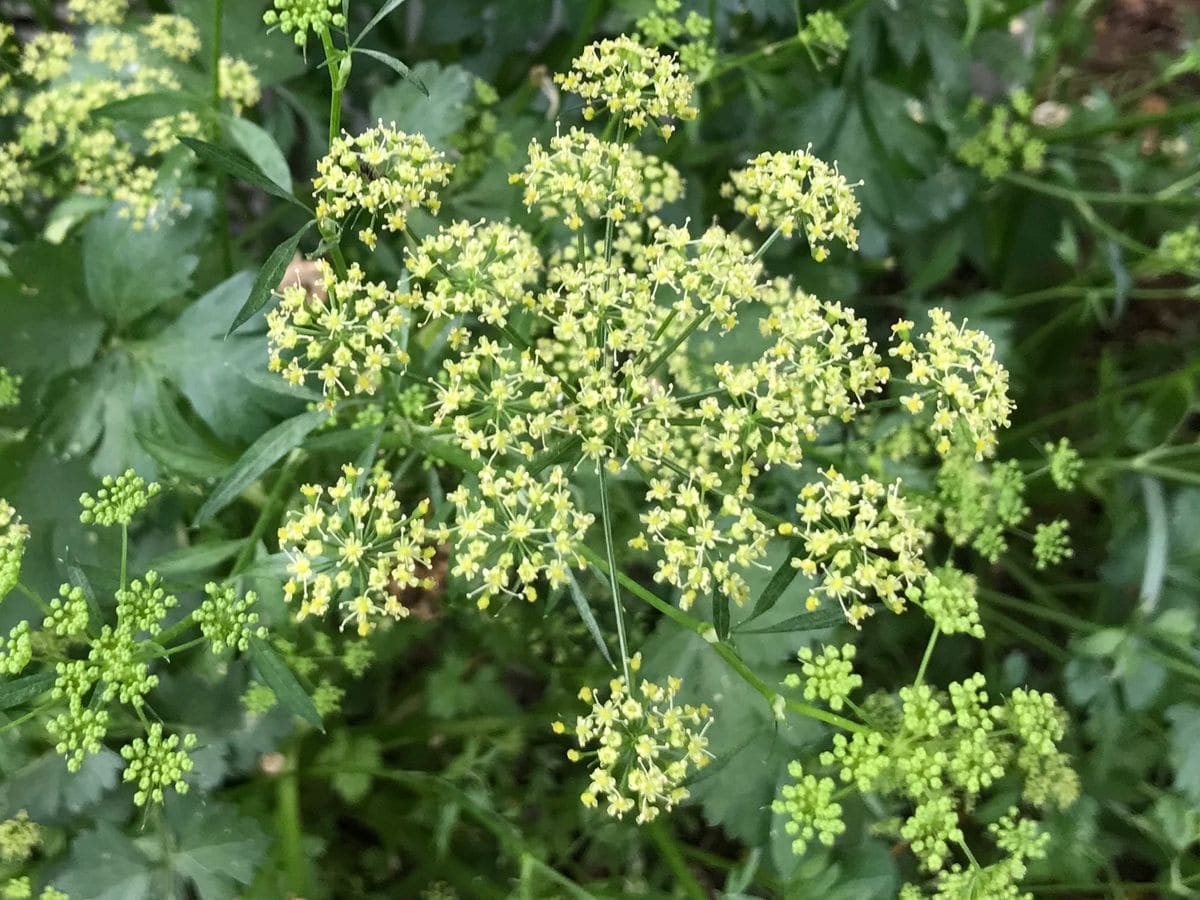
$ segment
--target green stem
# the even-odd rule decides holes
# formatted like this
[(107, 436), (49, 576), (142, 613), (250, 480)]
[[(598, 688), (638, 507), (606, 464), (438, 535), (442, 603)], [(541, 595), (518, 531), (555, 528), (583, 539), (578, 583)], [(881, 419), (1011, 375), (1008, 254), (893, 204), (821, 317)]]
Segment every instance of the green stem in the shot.
[(1096, 191), (1087, 191), (1065, 187), (1036, 179), (1019, 173), (1009, 173), (1003, 176), (1003, 180), (1015, 185), (1071, 202), (1079, 200), (1100, 204), (1151, 205), (1180, 205), (1189, 206), (1196, 205), (1200, 199), (1193, 196), (1177, 196), (1172, 193), (1157, 192), (1151, 193), (1139, 193)]
[(1162, 124), (1185, 121), (1200, 117), (1200, 102), (1186, 104), (1182, 104), (1161, 112), (1137, 114), (1120, 118), (1112, 121), (1068, 130), (1040, 132), (1040, 136), (1048, 143), (1069, 142), (1110, 133), (1136, 130)]
[(931, 633), (914, 681), (914, 687), (919, 687), (924, 681), (927, 669), (940, 633), (940, 627), (935, 625)]
[[(219, 120), (221, 93), (220, 64), (223, 44), (223, 25), (225, 0), (214, 0), (212, 43), (210, 54), (211, 74), (210, 99), (215, 119)], [(226, 278), (233, 273), (233, 252), (228, 201), (227, 178), (220, 172), (217, 177), (217, 195), (219, 200), (222, 264)]]
[(604, 535), (608, 572), (613, 602), (623, 674), (627, 685), (630, 683), (629, 659), (625, 627), (624, 614), (620, 592), (620, 584), (617, 573), (613, 535), (612, 520), (607, 483), (607, 473), (602, 460), (597, 466), (601, 507), (602, 524)]
[(16, 584), (16, 589), (37, 606), (42, 613), (48, 616), (50, 613), (50, 608), (42, 598), (23, 583), (19, 581)]
[(120, 587), (123, 592), (126, 589), (128, 549), (128, 525), (122, 522), (121, 531), (121, 548), (120, 571)]
[(291, 893), (300, 897), (308, 895), (308, 876), (302, 843), (301, 814), (298, 773), (297, 768), (298, 754), (294, 748), (287, 755), (288, 766), (278, 777), (276, 785), (276, 827), (280, 842), (286, 882)]
[(647, 826), (646, 830), (651, 839), (658, 848), (664, 860), (674, 875), (676, 886), (682, 889), (684, 894), (692, 900), (707, 900), (708, 894), (697, 880), (689, 868), (679, 848), (672, 835), (668, 833), (661, 820), (656, 820)]

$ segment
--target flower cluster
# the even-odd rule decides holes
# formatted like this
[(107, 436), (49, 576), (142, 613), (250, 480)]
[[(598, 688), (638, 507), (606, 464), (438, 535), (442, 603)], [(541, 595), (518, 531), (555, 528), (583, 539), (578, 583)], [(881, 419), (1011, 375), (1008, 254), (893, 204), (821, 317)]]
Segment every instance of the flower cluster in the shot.
[[(594, 756), (590, 785), (580, 797), (585, 806), (594, 807), (605, 801), (607, 814), (619, 818), (636, 809), (638, 823), (652, 821), (690, 795), (682, 784), (691, 772), (707, 765), (711, 758), (705, 734), (712, 720), (708, 706), (677, 705), (676, 698), (683, 685), (677, 677), (669, 677), (665, 688), (644, 679), (634, 690), (622, 675), (610, 681), (607, 698), (585, 686), (578, 697), (591, 706), (588, 714), (577, 717), (573, 728), (559, 720), (552, 728), (558, 734), (573, 732), (581, 750), (568, 750), (568, 758), (574, 761)], [(630, 667), (636, 672), (639, 658), (635, 656)]]
[[(992, 107), (989, 120), (958, 146), (958, 158), (971, 167), (979, 169), (986, 178), (994, 181), (1016, 168), (1029, 172), (1041, 170), (1047, 147), (1045, 142), (1034, 135), (1029, 123), (1033, 100), (1023, 91), (1016, 91), (1010, 97), (1010, 105)], [(967, 114), (978, 116), (982, 105), (976, 100), (969, 109)]]
[(1048, 470), (1055, 486), (1061, 490), (1068, 491), (1073, 490), (1084, 467), (1083, 460), (1066, 437), (1060, 439), (1058, 443), (1047, 442), (1043, 448), (1048, 458)]
[(758, 155), (743, 168), (731, 173), (729, 182), (722, 186), (722, 196), (732, 197), (735, 210), (752, 218), (758, 228), (777, 230), (786, 238), (800, 231), (806, 236), (813, 258), (822, 262), (829, 254), (826, 243), (836, 239), (851, 249), (857, 249), (858, 230), (854, 223), (860, 209), (851, 187), (837, 169), (814, 156), (806, 149), (789, 152), (765, 152)]
[(849, 35), (845, 27), (835, 13), (829, 10), (819, 10), (806, 16), (803, 27), (799, 33), (799, 39), (803, 45), (813, 51), (818, 51), (824, 54), (830, 62), (834, 62), (846, 49), (849, 43)]
[(317, 377), (325, 397), (324, 408), (332, 410), (338, 398), (354, 394), (374, 394), (380, 385), (387, 366), (407, 364), (409, 357), (397, 336), (411, 301), (382, 283), (366, 281), (360, 267), (354, 263), (344, 277), (337, 277), (329, 263), (319, 261), (319, 288), (311, 292), (305, 285), (291, 281), (283, 288), (279, 305), (267, 314), (269, 367), (294, 385), (302, 385), (309, 376)]
[(543, 219), (562, 219), (570, 230), (579, 230), (587, 219), (618, 223), (660, 210), (664, 204), (677, 200), (683, 192), (679, 172), (673, 166), (625, 145), (606, 142), (579, 127), (550, 139), (548, 151), (535, 139), (529, 145), (529, 162), (523, 171), (510, 176), (510, 182), (524, 185), (524, 203), (529, 210), (536, 208)]
[(833, 779), (805, 773), (802, 765), (796, 760), (788, 765), (788, 774), (795, 782), (782, 787), (779, 798), (772, 802), (772, 809), (776, 814), (786, 816), (784, 828), (788, 836), (792, 838), (792, 851), (798, 855), (804, 854), (809, 844), (814, 838), (826, 846), (832, 846), (838, 836), (846, 831), (842, 818), (843, 808), (834, 798), (837, 787)]
[(406, 618), (410, 610), (397, 598), (406, 587), (429, 587), (432, 583), (425, 574), (436, 551), (430, 544), (440, 536), (423, 521), (430, 504), (423, 500), (409, 516), (397, 515), (400, 506), (391, 479), (386, 473), (368, 474), (362, 469), (346, 464), (341, 478), (332, 486), (306, 485), (300, 489), (307, 503), (300, 509), (290, 511), (278, 533), (281, 548), (290, 560), (284, 594), (289, 601), (300, 598), (299, 617), (324, 616), (336, 600), (344, 623), (353, 621), (360, 636), (369, 633), (381, 618)]
[[(133, 579), (125, 589), (118, 589), (115, 595), (118, 621), (134, 635), (140, 632), (157, 633), (168, 611), (176, 606), (178, 602), (175, 596), (167, 593), (163, 586), (161, 577), (156, 571), (148, 571), (143, 580)], [(63, 618), (65, 628), (73, 619), (77, 622), (80, 615), (86, 616), (86, 608), (81, 591), (78, 597), (68, 591), (65, 584), (60, 591), (66, 599), (64, 610), (74, 610)], [(86, 629), (86, 617), (82, 623)], [(65, 630), (64, 634), (73, 633)]]
[(152, 723), (144, 739), (139, 737), (121, 748), (121, 756), (128, 762), (122, 777), (125, 782), (133, 782), (136, 786), (134, 801), (138, 806), (145, 806), (148, 802), (162, 803), (166, 790), (173, 789), (180, 794), (187, 793), (189, 785), (184, 779), (186, 774), (192, 771), (194, 764), (187, 751), (195, 747), (197, 740), (195, 734), (187, 734), (182, 741), (176, 733), (164, 736), (161, 723)]
[(853, 661), (856, 655), (856, 647), (850, 643), (839, 647), (826, 644), (820, 652), (815, 652), (809, 647), (802, 648), (798, 653), (803, 677), (791, 672), (783, 682), (787, 687), (797, 688), (803, 683), (805, 700), (819, 699), (835, 711), (841, 710), (852, 692), (863, 684), (862, 679), (853, 669)]
[(82, 494), (79, 502), (83, 509), (79, 520), (85, 524), (93, 524), (105, 527), (115, 525), (128, 526), (136, 514), (146, 507), (150, 499), (160, 493), (161, 487), (158, 483), (146, 483), (132, 468), (118, 477), (106, 476), (102, 479), (102, 485), (94, 497), (87, 493)]
[(21, 562), (29, 532), (27, 526), (22, 523), (15, 509), (4, 499), (0, 497), (0, 599), (4, 598), (19, 582)]
[(954, 323), (945, 309), (935, 308), (929, 311), (930, 327), (914, 341), (911, 332), (913, 323), (904, 319), (892, 327), (898, 342), (889, 352), (909, 365), (907, 383), (918, 389), (900, 398), (903, 407), (915, 416), (931, 407), (929, 429), (936, 439), (935, 447), (942, 456), (948, 456), (955, 444), (953, 439), (960, 430), (973, 448), (977, 460), (994, 455), (997, 443), (995, 432), (1008, 426), (1014, 405), (1008, 394), (1008, 372), (995, 358), (995, 345), (984, 332)]
[(261, 85), (255, 73), (254, 67), (242, 59), (224, 55), (219, 59), (219, 93), (220, 99), (227, 101), (236, 117), (246, 108), (255, 106), (261, 98)]
[(154, 49), (175, 60), (185, 62), (193, 58), (201, 50), (201, 41), (195, 25), (189, 20), (179, 15), (157, 14), (141, 27), (141, 32)]
[(1157, 257), (1171, 271), (1195, 273), (1200, 270), (1200, 225), (1192, 223), (1183, 228), (1164, 233), (1160, 240), (1157, 250)]
[(353, 137), (344, 133), (334, 140), (328, 153), (318, 162), (313, 187), (317, 199), (316, 214), (323, 230), (337, 233), (348, 219), (365, 216), (367, 220), (358, 234), (368, 246), (374, 246), (376, 226), (393, 233), (405, 233), (411, 210), (422, 207), (435, 214), (441, 206), (436, 189), (447, 184), (452, 168), (444, 159), (444, 154), (434, 149), (423, 136), (408, 134), (379, 122), (377, 126)]
[(273, 8), (264, 13), (263, 20), (266, 25), (277, 26), (286, 34), (292, 34), (297, 45), (304, 45), (309, 31), (316, 33), (327, 32), (332, 28), (343, 28), (347, 22), (341, 10), (340, 0), (274, 0)]
[(691, 103), (694, 90), (692, 82), (681, 70), (677, 59), (644, 46), (632, 37), (623, 35), (613, 39), (606, 39), (586, 46), (567, 73), (555, 75), (555, 80), (566, 90), (577, 94), (585, 101), (584, 118), (591, 120), (598, 108), (607, 110), (632, 129), (639, 131), (654, 121), (664, 138), (669, 138), (675, 127), (670, 120), (690, 120), (696, 118), (697, 110)]
[(919, 589), (910, 590), (909, 598), (922, 607), (942, 633), (949, 634), (963, 633), (979, 639), (984, 638), (984, 630), (980, 620), (978, 603), (976, 595), (977, 585), (975, 577), (962, 572), (949, 564), (930, 572)]
[(654, 6), (635, 22), (636, 30), (646, 43), (675, 50), (682, 70), (694, 78), (703, 78), (711, 69), (716, 57), (716, 50), (712, 43), (713, 20), (691, 9), (682, 21), (676, 16), (681, 6), (681, 0), (656, 0)]
[(81, 21), (90, 25), (119, 25), (123, 21), (128, 9), (128, 0), (68, 0), (67, 7), (68, 18), (73, 21)]
[(1033, 544), (1033, 553), (1037, 569), (1045, 569), (1073, 556), (1069, 534), (1069, 523), (1064, 519), (1058, 519), (1049, 523), (1040, 523), (1036, 526)]
[(1006, 531), (1017, 526), (1031, 512), (1024, 499), (1025, 479), (1018, 463), (1013, 461), (989, 465), (978, 465), (967, 454), (956, 454), (943, 461), (937, 476), (936, 498), (932, 504), (943, 518), (943, 528), (954, 543), (960, 546), (969, 544), (986, 559), (994, 563), (1007, 548)]
[(480, 472), (474, 485), (462, 484), (446, 498), (455, 506), (455, 525), (450, 532), (456, 549), (452, 574), (478, 583), (470, 592), (480, 609), (487, 609), (495, 599), (521, 596), (532, 603), (540, 595), (534, 582), (543, 577), (552, 590), (568, 583), (571, 567), (585, 568), (585, 561), (579, 552), (594, 517), (576, 509), (565, 472), (559, 466), (536, 476), (522, 465), (502, 473), (487, 465)]
[(29, 858), (42, 841), (42, 830), (38, 824), (30, 820), (27, 810), (19, 810), (13, 818), (0, 822), (0, 859), (7, 863), (22, 862)]
[(922, 579), (927, 571), (921, 554), (929, 537), (917, 522), (914, 510), (899, 493), (898, 483), (887, 486), (869, 477), (851, 481), (832, 468), (822, 471), (822, 481), (808, 483), (801, 490), (796, 507), (800, 520), (799, 527), (787, 522), (778, 530), (784, 535), (799, 534), (804, 552), (791, 562), (804, 576), (818, 580), (806, 602), (810, 610), (816, 609), (824, 598), (832, 598), (840, 604), (849, 622), (857, 627), (874, 611), (867, 601), (875, 594), (888, 608), (897, 613), (904, 609), (907, 590)]
[(208, 582), (205, 587), (206, 598), (195, 611), (194, 618), (204, 637), (210, 642), (210, 650), (219, 656), (226, 648), (242, 652), (247, 651), (251, 637), (266, 638), (266, 628), (259, 625), (259, 615), (254, 609), (257, 599), (255, 592), (249, 591), (239, 598), (235, 587)]
[(9, 372), (6, 368), (0, 365), (0, 410), (18, 406), (20, 402), (20, 389), (22, 378)]

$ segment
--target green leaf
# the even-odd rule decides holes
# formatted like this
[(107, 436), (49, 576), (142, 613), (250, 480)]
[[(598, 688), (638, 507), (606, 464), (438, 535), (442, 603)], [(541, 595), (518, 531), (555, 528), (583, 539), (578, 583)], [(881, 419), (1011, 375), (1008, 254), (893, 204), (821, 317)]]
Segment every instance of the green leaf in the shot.
[(447, 149), (450, 137), (464, 126), (469, 116), (468, 105), (473, 92), (473, 77), (468, 71), (457, 65), (442, 67), (436, 63), (426, 61), (413, 66), (409, 77), (418, 80), (428, 88), (425, 97), (415, 93), (402, 82), (379, 91), (372, 99), (370, 105), (371, 118), (394, 123), (397, 128), (406, 132), (422, 134), (434, 145)]
[(302, 237), (314, 223), (311, 219), (298, 231), (275, 248), (257, 274), (246, 301), (235, 316), (226, 333), (227, 338), (242, 325), (253, 317), (268, 301), (282, 280), (288, 267), (295, 255)]
[(51, 750), (11, 774), (0, 784), (5, 807), (9, 809), (27, 809), (32, 820), (46, 822), (60, 818), (65, 813), (77, 814), (95, 805), (117, 785), (124, 762), (118, 754), (103, 747), (100, 752), (86, 756), (80, 769), (73, 773), (67, 770), (65, 758)]
[(767, 626), (751, 629), (737, 629), (737, 633), (745, 635), (786, 633), (830, 628), (839, 624), (844, 624), (846, 620), (845, 615), (840, 608), (823, 608), (791, 617), (783, 621)]
[(607, 662), (611, 665), (615, 665), (593, 612), (577, 581), (572, 573), (568, 572), (569, 588), (574, 603), (582, 618), (587, 629)]
[(324, 727), (320, 716), (310, 695), (306, 692), (285, 662), (265, 640), (252, 636), (250, 643), (250, 655), (259, 674), (265, 684), (273, 690), (282, 706), (290, 712), (311, 724), (324, 733)]
[(224, 173), (257, 186), (267, 193), (289, 202), (311, 213), (307, 206), (290, 192), (282, 188), (265, 175), (246, 157), (211, 143), (196, 138), (184, 137), (180, 141), (190, 148), (200, 159)]
[(424, 83), (412, 70), (409, 66), (390, 54), (365, 48), (356, 48), (354, 52), (368, 57), (386, 65), (403, 78), (413, 84), (426, 97), (430, 96), (430, 90)]
[(184, 296), (191, 287), (193, 274), (199, 263), (198, 248), (206, 236), (213, 205), (211, 194), (192, 192), (186, 198), (190, 211), (185, 215), (139, 230), (112, 205), (104, 215), (92, 219), (84, 231), (83, 248), (84, 271), (88, 297), (95, 308), (118, 326), (125, 326), (166, 302)]
[(66, 873), (55, 879), (54, 885), (74, 900), (142, 900), (150, 898), (154, 877), (151, 861), (135, 843), (107, 822), (101, 820), (91, 829), (82, 833), (74, 840)]
[(232, 116), (225, 116), (222, 121), (232, 140), (253, 164), (274, 184), (290, 196), (293, 190), (290, 168), (284, 155), (272, 135), (256, 124), (246, 119)]
[(148, 357), (163, 376), (180, 390), (204, 422), (219, 439), (231, 444), (243, 444), (256, 438), (275, 421), (298, 407), (281, 392), (265, 390), (254, 383), (253, 378), (266, 368), (261, 323), (239, 335), (226, 339), (225, 328), (252, 290), (252, 276), (244, 271), (232, 277), (189, 306), (179, 318), (153, 341)]
[(791, 565), (793, 553), (789, 552), (777, 568), (771, 579), (761, 593), (756, 601), (750, 616), (739, 624), (743, 625), (772, 609), (786, 590), (794, 580), (798, 570)]
[(713, 599), (713, 622), (718, 638), (723, 641), (728, 639), (730, 632), (730, 599), (724, 592), (718, 592)]
[(108, 208), (110, 201), (104, 197), (80, 194), (74, 194), (59, 202), (48, 215), (43, 230), (43, 237), (48, 243), (57, 245), (62, 243), (76, 226), (87, 220), (93, 215)]
[(42, 694), (53, 686), (56, 676), (55, 672), (41, 672), (18, 678), (0, 685), (0, 710), (6, 710), (24, 703)]
[(298, 446), (305, 436), (328, 418), (328, 414), (322, 411), (311, 411), (286, 420), (268, 431), (252, 444), (214, 489), (197, 514), (194, 525), (202, 525), (227, 506), (247, 487), (257, 479), (288, 452)]
[(237, 554), (245, 542), (241, 538), (209, 543), (203, 543), (177, 550), (157, 558), (151, 568), (165, 578), (174, 578), (206, 571)]
[(91, 114), (98, 118), (107, 118), (133, 122), (146, 122), (163, 117), (170, 116), (185, 110), (196, 111), (202, 116), (208, 113), (209, 105), (208, 99), (192, 93), (181, 91), (161, 91), (133, 96), (110, 102), (94, 110)]
[(387, 16), (403, 4), (407, 0), (388, 0), (384, 4), (361, 31), (355, 39), (353, 43), (355, 47)]
[(201, 900), (230, 900), (241, 895), (238, 885), (250, 885), (271, 841), (256, 822), (240, 813), (230, 804), (189, 795), (172, 801), (167, 807), (167, 820), (176, 831), (176, 839), (170, 855), (170, 864), (176, 873), (192, 882)]
[(1195, 751), (1200, 745), (1200, 706), (1190, 703), (1173, 705), (1166, 712), (1166, 717), (1170, 724), (1168, 756), (1175, 771), (1174, 785), (1195, 804), (1200, 804), (1200, 755)]

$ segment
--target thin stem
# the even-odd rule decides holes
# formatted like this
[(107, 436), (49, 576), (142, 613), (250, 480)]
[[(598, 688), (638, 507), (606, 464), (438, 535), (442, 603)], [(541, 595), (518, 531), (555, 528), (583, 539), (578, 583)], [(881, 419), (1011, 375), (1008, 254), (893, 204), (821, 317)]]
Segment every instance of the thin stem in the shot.
[(121, 549), (120, 572), (120, 587), (123, 592), (126, 588), (128, 549), (128, 525), (122, 522), (121, 531)]
[(302, 841), (300, 800), (297, 768), (298, 754), (294, 748), (287, 755), (288, 764), (284, 772), (279, 775), (276, 787), (276, 826), (280, 841), (286, 880), (290, 891), (296, 896), (308, 896), (308, 881)]
[(16, 584), (17, 590), (35, 604), (44, 615), (50, 615), (50, 608), (42, 598), (19, 580)]
[(940, 626), (935, 626), (931, 633), (914, 681), (914, 687), (918, 687), (922, 684), (938, 638), (940, 634)]
[(1177, 196), (1172, 193), (1157, 192), (1151, 193), (1142, 193), (1091, 191), (1074, 189), (1039, 180), (1019, 173), (1008, 173), (1003, 176), (1003, 180), (1022, 187), (1072, 202), (1079, 200), (1100, 204), (1155, 205), (1195, 205), (1200, 202), (1200, 198), (1192, 196)]
[(617, 575), (618, 570), (616, 566), (611, 513), (607, 483), (607, 475), (604, 463), (600, 462), (597, 467), (599, 479), (602, 524), (604, 535), (608, 572), (613, 602), (623, 674), (628, 686), (630, 682), (629, 660), (623, 608), (621, 600), (620, 585)]
[[(210, 99), (214, 117), (219, 117), (221, 94), (221, 62), (223, 39), (223, 25), (225, 0), (214, 0), (214, 13), (210, 61), (211, 69)], [(217, 175), (217, 195), (219, 199), (219, 213), (220, 219), (222, 264), (227, 277), (233, 273), (233, 254), (227, 188), (227, 178), (222, 172)]]
[(676, 886), (680, 887), (686, 896), (692, 900), (707, 900), (708, 894), (696, 879), (687, 864), (677, 844), (660, 820), (655, 820), (647, 826), (646, 831), (659, 850), (664, 860), (674, 875)]
[(767, 238), (754, 254), (751, 260), (753, 262), (757, 262), (777, 240), (781, 234), (781, 229), (776, 228)]

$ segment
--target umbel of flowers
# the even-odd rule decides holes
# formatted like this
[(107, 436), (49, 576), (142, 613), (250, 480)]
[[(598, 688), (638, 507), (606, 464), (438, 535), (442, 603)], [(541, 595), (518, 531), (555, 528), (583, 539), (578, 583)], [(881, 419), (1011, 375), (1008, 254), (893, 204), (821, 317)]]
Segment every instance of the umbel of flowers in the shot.
[[(435, 546), (449, 546), (451, 571), (482, 610), (516, 600), (532, 602), (583, 577), (596, 541), (616, 560), (608, 479), (641, 485), (646, 502), (628, 549), (644, 558), (661, 590), (673, 590), (682, 617), (704, 597), (741, 607), (774, 539), (787, 539), (795, 566), (810, 585), (806, 608), (836, 607), (857, 628), (878, 610), (923, 609), (940, 632), (982, 635), (973, 578), (949, 566), (926, 565), (935, 527), (959, 543), (994, 544), (1027, 513), (1016, 490), (999, 509), (980, 511), (958, 502), (993, 461), (1012, 410), (1006, 373), (988, 336), (934, 308), (925, 326), (899, 321), (884, 348), (852, 308), (819, 299), (764, 271), (764, 251), (780, 238), (803, 239), (817, 261), (857, 242), (855, 193), (840, 171), (804, 150), (760, 154), (731, 174), (724, 196), (767, 236), (757, 243), (715, 223), (700, 231), (669, 219), (684, 186), (678, 172), (633, 141), (665, 138), (696, 113), (690, 79), (675, 57), (625, 37), (592, 44), (558, 81), (584, 99), (584, 121), (609, 116), (602, 134), (574, 125), (529, 146), (528, 163), (509, 178), (553, 244), (547, 251), (510, 222), (445, 222), (424, 236), (413, 232), (412, 210), (438, 211), (450, 168), (439, 150), (382, 122), (360, 136), (342, 135), (318, 166), (318, 215), (327, 234), (351, 229), (369, 252), (388, 233), (405, 236), (406, 279), (398, 285), (369, 282), (359, 265), (323, 264), (317, 291), (288, 288), (270, 318), (270, 367), (294, 383), (317, 386), (329, 411), (369, 401), (412, 378), (409, 341), (438, 332), (441, 365), (420, 424), (405, 422), (399, 434), (464, 473), (436, 520), (426, 500), (403, 510), (389, 473), (348, 466), (332, 485), (310, 485), (279, 531), (291, 563), (285, 592), (302, 616), (336, 614), (363, 634), (408, 615), (396, 589), (424, 583)], [(839, 834), (841, 784), (881, 793), (907, 811), (901, 831), (927, 869), (951, 881), (960, 876), (958, 819), (1003, 772), (1021, 772), (1030, 806), (1068, 802), (1071, 782), (1053, 699), (1028, 691), (991, 704), (977, 676), (939, 692), (922, 683), (858, 708), (849, 696), (862, 682), (847, 650), (805, 656), (806, 695), (859, 717), (824, 716), (845, 726), (817, 772), (800, 763), (779, 802), (799, 850)], [(583, 804), (647, 821), (686, 798), (685, 780), (706, 761), (707, 706), (682, 703), (686, 684), (638, 682), (624, 643), (618, 578), (611, 573), (623, 673), (603, 690), (582, 690), (588, 712), (554, 730), (576, 735), (570, 758), (593, 761)], [(909, 452), (956, 476), (955, 491), (909, 495), (904, 483), (818, 465), (830, 436), (884, 410), (907, 427)], [(758, 327), (764, 346), (755, 356), (698, 362), (695, 350), (745, 324)], [(993, 824), (1013, 880), (1038, 841), (1017, 845), (1030, 826), (1012, 817)], [(783, 506), (764, 488), (780, 469), (799, 487)], [(1039, 539), (1043, 556), (1054, 556), (1057, 532)]]

